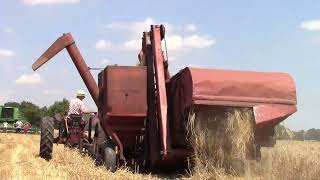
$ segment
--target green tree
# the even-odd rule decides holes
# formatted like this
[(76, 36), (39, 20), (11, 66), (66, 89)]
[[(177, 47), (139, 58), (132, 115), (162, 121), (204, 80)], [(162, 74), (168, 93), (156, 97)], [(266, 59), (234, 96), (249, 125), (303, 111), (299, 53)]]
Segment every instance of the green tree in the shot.
[(292, 131), (288, 128), (287, 128), (284, 126), (280, 124), (279, 124), (275, 127), (276, 135), (277, 139), (286, 140), (290, 140), (294, 139), (294, 135), (293, 131)]
[(7, 102), (3, 104), (5, 105), (3, 106), (13, 107), (20, 108), (20, 103), (14, 102)]
[(48, 110), (47, 106), (45, 106), (40, 109), (41, 113), (42, 118), (43, 117), (48, 116)]
[(30, 102), (24, 101), (20, 103), (16, 102), (8, 102), (4, 104), (4, 106), (17, 107), (20, 111), (25, 119), (22, 119), (31, 123), (31, 125), (39, 127), (40, 126), (42, 117), (49, 116), (53, 117), (56, 113), (61, 113), (61, 115), (66, 116), (67, 114), (68, 109), (69, 105), (69, 101), (65, 98), (60, 101), (55, 101), (54, 104), (48, 107), (45, 106), (41, 108), (38, 106)]
[(22, 120), (27, 121), (32, 124), (30, 125), (36, 126), (40, 126), (41, 121), (42, 113), (41, 109), (36, 105), (30, 102), (24, 101), (20, 102), (22, 103), (14, 102), (8, 102), (3, 105), (6, 106), (15, 107), (19, 108), (20, 113), (21, 112), (24, 119)]
[(305, 134), (304, 130), (300, 130), (302, 131), (294, 132), (294, 140), (303, 141), (304, 141), (304, 134)]
[(62, 101), (55, 101), (53, 105), (51, 105), (47, 110), (47, 114), (45, 114), (52, 117), (56, 114), (54, 113), (59, 113), (63, 116), (66, 116), (68, 111), (69, 106), (69, 102), (68, 100), (64, 98)]
[(24, 101), (23, 100), (20, 104), (20, 110), (23, 114), (25, 118), (26, 116), (27, 121), (31, 123), (32, 125), (37, 126), (39, 127), (41, 123), (41, 112), (40, 107), (30, 102)]
[(320, 129), (317, 129), (313, 128), (308, 130), (307, 131), (305, 135), (305, 139), (308, 140), (313, 140), (320, 141)]

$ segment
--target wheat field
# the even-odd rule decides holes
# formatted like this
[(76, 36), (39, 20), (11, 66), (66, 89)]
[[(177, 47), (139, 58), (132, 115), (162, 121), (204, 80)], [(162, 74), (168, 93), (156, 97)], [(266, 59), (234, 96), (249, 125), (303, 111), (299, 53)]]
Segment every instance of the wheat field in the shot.
[[(104, 168), (95, 166), (93, 160), (89, 157), (80, 155), (77, 151), (67, 149), (60, 145), (54, 145), (53, 159), (49, 162), (42, 159), (38, 156), (39, 144), (39, 135), (13, 134), (8, 134), (0, 133), (0, 179), (159, 179), (159, 176), (146, 174), (134, 174), (124, 168), (119, 170), (115, 173), (111, 173)], [(268, 179), (290, 180), (313, 179), (320, 179), (320, 142), (281, 141), (277, 141), (277, 145), (273, 148), (262, 148), (262, 158), (260, 162), (251, 161), (246, 163), (246, 174), (239, 176), (227, 175), (222, 169), (214, 173), (204, 174), (186, 174), (181, 176), (182, 179)]]
[(93, 160), (87, 156), (83, 156), (76, 151), (66, 148), (62, 145), (54, 145), (53, 159), (49, 162), (38, 157), (40, 136), (39, 135), (19, 134), (6, 134), (0, 133), (0, 179), (43, 179), (110, 179), (131, 179), (135, 180), (144, 179), (152, 179), (152, 175), (146, 175), (134, 174), (125, 169), (121, 169), (114, 173), (108, 171), (102, 167), (96, 167)]

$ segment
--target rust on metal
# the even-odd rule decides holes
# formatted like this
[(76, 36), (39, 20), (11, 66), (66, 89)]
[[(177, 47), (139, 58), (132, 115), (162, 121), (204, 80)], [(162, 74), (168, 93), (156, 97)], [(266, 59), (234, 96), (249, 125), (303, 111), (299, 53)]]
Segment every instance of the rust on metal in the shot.
[(144, 122), (147, 115), (147, 68), (144, 66), (107, 66), (100, 76), (100, 80), (104, 81), (99, 83), (101, 92), (100, 91), (102, 104), (101, 102), (100, 112), (102, 121), (101, 122), (102, 128), (109, 134), (111, 134), (119, 147), (121, 158), (124, 149), (129, 149), (134, 147), (135, 137), (138, 136), (144, 126)]
[(160, 127), (161, 142), (163, 155), (166, 155), (168, 152), (168, 146), (169, 142), (168, 141), (167, 112), (167, 99), (165, 81), (164, 66), (164, 62), (161, 45), (161, 41), (160, 26), (156, 25), (152, 25), (151, 28), (151, 33), (152, 43), (153, 41), (152, 47), (154, 59), (155, 75), (157, 91), (157, 104), (158, 116)]
[(257, 125), (257, 127), (271, 126), (275, 126), (292, 114), (297, 111), (297, 110), (296, 106), (292, 105), (287, 105), (269, 104), (261, 104), (263, 105), (258, 105), (253, 107), (254, 111), (255, 121)]
[(181, 73), (177, 74), (175, 79), (181, 77), (181, 81), (186, 84), (190, 96), (186, 100), (186, 105), (197, 104), (215, 105), (236, 106), (251, 106), (261, 104), (273, 104), (296, 105), (297, 101), (295, 87), (293, 79), (288, 74), (284, 73), (244, 71), (224, 70), (193, 68), (185, 68)]
[(136, 66), (138, 67), (130, 66), (108, 66), (104, 71), (104, 76), (103, 99), (102, 99), (104, 103), (102, 109), (102, 114), (110, 113), (112, 116), (125, 115), (130, 116), (136, 114), (140, 114), (146, 117), (147, 115), (147, 68), (144, 66)]
[(287, 73), (277, 73), (246, 71), (223, 70), (194, 68), (185, 68), (173, 77), (171, 77), (168, 96), (171, 105), (169, 108), (171, 113), (170, 132), (174, 132), (171, 138), (175, 146), (180, 146), (185, 144), (185, 132), (184, 122), (187, 121), (188, 114), (186, 114), (190, 108), (203, 105), (221, 107), (227, 106), (238, 107), (254, 107), (255, 122), (258, 128), (267, 127), (273, 127), (295, 112), (297, 103), (295, 86), (292, 78)]
[(33, 63), (32, 68), (34, 71), (36, 70), (44, 64), (54, 56), (66, 47), (74, 43), (75, 43), (70, 33), (67, 33), (57, 39), (42, 55)]
[(36, 61), (32, 66), (32, 68), (34, 71), (36, 70), (49, 60), (58, 53), (65, 48), (66, 48), (70, 56), (74, 63), (82, 78), (92, 97), (97, 106), (99, 106), (99, 89), (88, 67), (80, 53), (71, 34), (72, 33), (67, 33), (57, 39)]
[(141, 57), (141, 61), (144, 62), (143, 64), (147, 65), (147, 83), (148, 105), (148, 115), (146, 125), (146, 137), (145, 137), (147, 141), (145, 145), (147, 155), (144, 155), (150, 159), (151, 166), (154, 166), (159, 159), (160, 161), (160, 137), (159, 126), (156, 109), (156, 95), (155, 80), (154, 76), (155, 72), (154, 67), (154, 60), (152, 54), (152, 48), (151, 41), (150, 32), (144, 32), (143, 34), (142, 45), (142, 51), (141, 55), (144, 55), (144, 57)]
[(89, 69), (75, 43), (68, 46), (66, 48), (77, 69), (91, 95), (91, 96), (98, 107), (100, 102), (99, 97), (99, 90), (98, 86), (91, 73)]

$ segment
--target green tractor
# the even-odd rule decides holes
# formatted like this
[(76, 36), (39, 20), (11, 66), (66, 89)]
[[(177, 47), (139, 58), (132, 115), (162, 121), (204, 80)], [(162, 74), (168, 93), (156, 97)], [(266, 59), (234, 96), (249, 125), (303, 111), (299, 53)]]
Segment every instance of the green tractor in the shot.
[[(16, 132), (15, 123), (19, 120), (21, 120), (24, 124), (22, 128), (24, 129), (24, 132), (33, 133), (31, 134), (38, 133), (39, 133), (37, 128), (31, 125), (28, 120), (20, 110), (16, 107), (4, 106), (0, 105), (0, 132)], [(27, 122), (29, 125), (29, 126), (26, 131), (24, 126)], [(6, 128), (5, 126), (6, 123)]]
[(20, 112), (18, 108), (14, 107), (0, 106), (0, 127), (2, 127), (3, 123), (7, 122), (8, 124), (8, 129), (14, 128), (14, 124), (19, 120), (17, 119), (21, 119), (23, 118), (21, 113)]

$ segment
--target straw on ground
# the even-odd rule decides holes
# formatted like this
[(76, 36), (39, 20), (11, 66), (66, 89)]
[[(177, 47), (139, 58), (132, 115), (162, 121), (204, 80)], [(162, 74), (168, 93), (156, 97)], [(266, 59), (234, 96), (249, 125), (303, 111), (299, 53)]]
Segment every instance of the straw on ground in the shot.
[[(158, 179), (154, 176), (148, 175), (134, 174), (126, 170), (122, 169), (113, 174), (102, 167), (96, 167), (91, 158), (82, 156), (76, 151), (66, 149), (61, 145), (58, 146), (54, 145), (54, 152), (52, 161), (48, 162), (38, 157), (39, 145), (39, 136), (35, 135), (13, 134), (6, 134), (0, 133), (0, 179), (84, 179), (88, 180), (93, 179)], [(250, 161), (247, 169), (246, 174), (239, 176), (227, 174), (223, 169), (217, 169), (215, 172), (194, 174), (190, 178), (186, 173), (184, 179), (257, 179), (264, 180), (275, 179), (284, 180), (291, 179), (295, 180), (312, 179), (319, 179), (320, 175), (320, 142), (277, 141), (277, 145), (273, 148), (266, 148), (262, 149), (262, 158), (260, 162)]]

